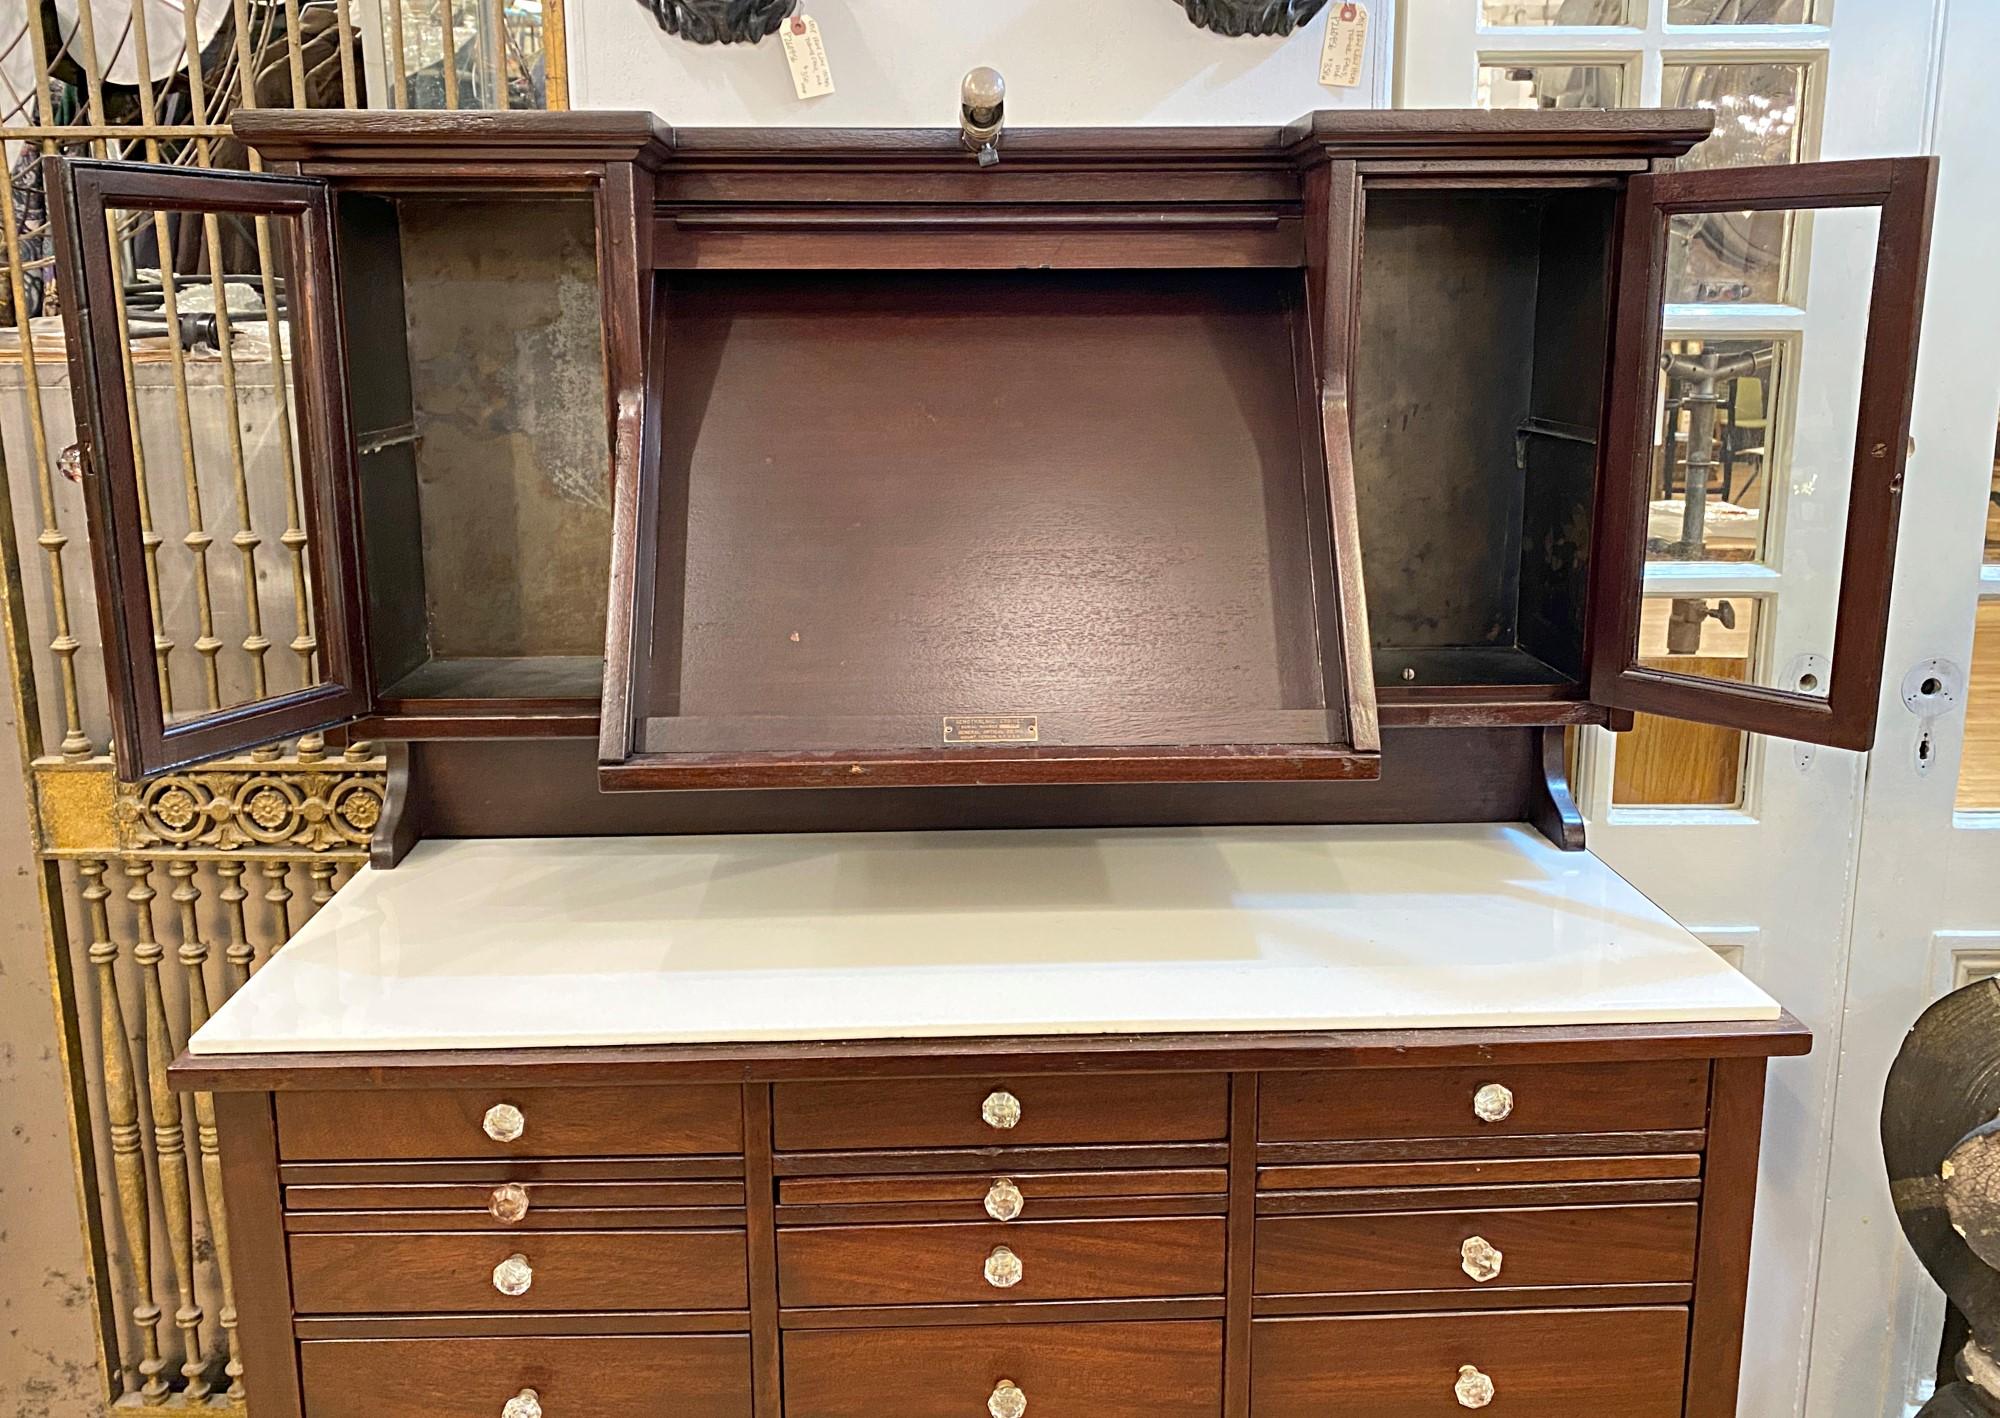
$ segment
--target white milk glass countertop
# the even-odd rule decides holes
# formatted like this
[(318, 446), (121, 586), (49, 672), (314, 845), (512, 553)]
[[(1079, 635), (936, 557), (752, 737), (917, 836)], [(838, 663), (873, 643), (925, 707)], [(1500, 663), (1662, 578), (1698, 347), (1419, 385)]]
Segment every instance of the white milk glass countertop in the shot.
[(1776, 1020), (1778, 1005), (1592, 854), (1560, 852), (1525, 825), (1163, 829), (424, 841), (393, 871), (362, 870), (190, 1040), (193, 1054), (1008, 1035)]

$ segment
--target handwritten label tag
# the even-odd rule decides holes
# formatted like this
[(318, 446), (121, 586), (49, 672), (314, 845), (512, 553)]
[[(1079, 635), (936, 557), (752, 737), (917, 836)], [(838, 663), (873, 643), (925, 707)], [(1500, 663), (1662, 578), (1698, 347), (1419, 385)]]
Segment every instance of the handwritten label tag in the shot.
[(817, 21), (809, 15), (794, 15), (780, 27), (780, 38), (798, 99), (803, 100), (829, 95), (835, 91), (826, 50)]
[(1367, 47), (1368, 13), (1365, 5), (1360, 3), (1335, 3), (1329, 9), (1322, 52), (1319, 82), (1326, 87), (1355, 87), (1361, 82)]

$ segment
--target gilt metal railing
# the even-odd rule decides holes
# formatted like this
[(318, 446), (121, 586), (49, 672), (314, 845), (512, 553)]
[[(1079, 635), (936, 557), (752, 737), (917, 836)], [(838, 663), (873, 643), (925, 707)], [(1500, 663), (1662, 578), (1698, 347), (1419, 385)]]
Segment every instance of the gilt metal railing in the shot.
[[(258, 168), (228, 126), (238, 107), (567, 107), (561, 16), (556, 0), (31, 0), (0, 15), (0, 133), (8, 179), (0, 183), (0, 495), (0, 623), (6, 634), (59, 1040), (66, 1076), (108, 1405), (239, 1408), (255, 1387), (238, 1348), (211, 1102), (169, 1091), (164, 1068), (188, 1037), (362, 862), (385, 795), (385, 763), (367, 744), (333, 748), (313, 737), (135, 784), (119, 784), (108, 756), (109, 720), (60, 317), (64, 293), (55, 266), (38, 158), (58, 152), (207, 168)], [(298, 505), (284, 339), (243, 311), (284, 309), (283, 275), (263, 220), (241, 232), (149, 214), (116, 227), (120, 300), (143, 285), (151, 322), (120, 308), (121, 354), (140, 461), (146, 568), (162, 694), (208, 709), (314, 671), (308, 544)], [(207, 316), (209, 335), (190, 340), (184, 316)], [(226, 264), (221, 248), (236, 236), (246, 254)], [(285, 495), (252, 492), (259, 476)]]

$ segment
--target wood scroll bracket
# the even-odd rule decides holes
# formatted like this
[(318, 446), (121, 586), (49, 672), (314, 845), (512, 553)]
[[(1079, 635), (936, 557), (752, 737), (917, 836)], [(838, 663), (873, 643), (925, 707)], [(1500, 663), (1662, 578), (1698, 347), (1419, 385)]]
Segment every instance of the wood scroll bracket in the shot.
[(1529, 806), (1529, 822), (1562, 851), (1582, 851), (1586, 847), (1584, 819), (1571, 791), (1564, 728), (1557, 726), (1544, 726), (1535, 730), (1539, 737), (1538, 779)]
[(370, 845), (370, 864), (378, 870), (394, 869), (423, 836), (425, 827), (422, 794), (417, 790), (416, 771), (409, 743), (391, 741), (383, 746), (387, 767), (382, 816), (376, 826)]

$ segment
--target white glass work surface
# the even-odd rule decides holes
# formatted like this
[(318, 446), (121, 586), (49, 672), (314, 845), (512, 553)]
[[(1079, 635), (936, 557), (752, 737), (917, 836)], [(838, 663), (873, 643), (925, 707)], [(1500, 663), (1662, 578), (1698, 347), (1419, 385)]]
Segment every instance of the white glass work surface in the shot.
[(1560, 852), (1525, 825), (1239, 828), (425, 841), (393, 871), (362, 870), (190, 1040), (192, 1054), (1055, 1034), (1776, 1020), (1776, 1004), (1592, 854)]

